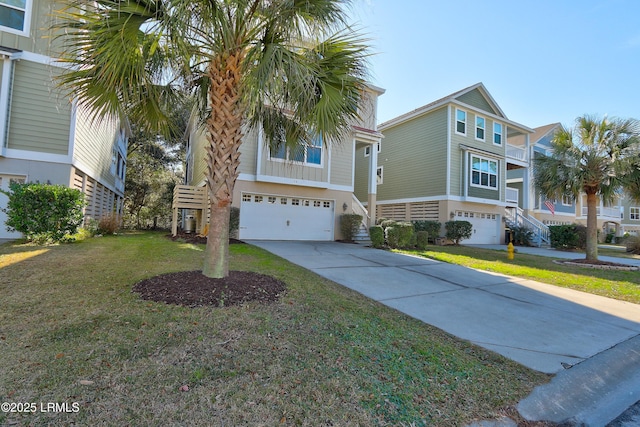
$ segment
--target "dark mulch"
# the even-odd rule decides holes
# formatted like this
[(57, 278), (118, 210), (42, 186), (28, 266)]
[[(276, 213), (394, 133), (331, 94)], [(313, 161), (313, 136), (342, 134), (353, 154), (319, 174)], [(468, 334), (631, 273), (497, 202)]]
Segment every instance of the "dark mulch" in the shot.
[(286, 285), (281, 281), (270, 276), (252, 272), (240, 271), (231, 271), (228, 277), (221, 279), (212, 279), (205, 276), (199, 271), (189, 271), (187, 272), (169, 273), (144, 280), (134, 285), (133, 292), (140, 294), (141, 298), (154, 301), (193, 307), (209, 305), (218, 307), (240, 305), (251, 301), (266, 302), (276, 301), (285, 291)]
[(631, 265), (623, 264), (612, 262), (598, 260), (594, 261), (591, 261), (584, 258), (580, 258), (582, 259), (564, 260), (559, 261), (562, 262), (568, 262), (589, 265), (601, 265), (605, 266), (626, 267), (631, 267)]

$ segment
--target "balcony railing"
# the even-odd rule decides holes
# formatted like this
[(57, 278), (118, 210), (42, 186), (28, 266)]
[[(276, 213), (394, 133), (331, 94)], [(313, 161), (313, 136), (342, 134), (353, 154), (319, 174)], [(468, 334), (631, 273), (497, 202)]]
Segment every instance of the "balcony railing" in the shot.
[[(597, 216), (603, 218), (609, 218), (619, 220), (621, 219), (621, 213), (619, 207), (603, 207), (599, 206), (597, 209)], [(586, 217), (588, 209), (586, 206), (582, 206), (581, 211), (583, 217)]]
[(524, 147), (520, 147), (508, 144), (506, 146), (506, 157), (510, 158), (524, 162), (528, 162), (528, 158), (527, 151)]
[(519, 201), (519, 190), (515, 188), (507, 187), (506, 186), (505, 199), (506, 203), (518, 205)]

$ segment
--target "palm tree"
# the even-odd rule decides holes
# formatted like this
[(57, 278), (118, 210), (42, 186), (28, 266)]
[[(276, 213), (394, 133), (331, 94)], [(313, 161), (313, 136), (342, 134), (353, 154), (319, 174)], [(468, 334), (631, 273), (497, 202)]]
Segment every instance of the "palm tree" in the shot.
[(350, 0), (194, 0), (100, 0), (93, 2), (75, 0), (60, 15), (57, 27), (64, 45), (62, 58), (71, 66), (61, 79), (62, 86), (71, 89), (78, 102), (89, 106), (96, 116), (118, 116), (154, 127), (167, 123), (166, 105), (171, 104), (177, 95), (174, 87), (188, 83), (200, 100), (199, 111), (208, 138), (206, 182), (210, 200), (211, 216), (203, 275), (220, 278), (228, 275), (228, 222), (234, 185), (236, 181), (244, 126), (260, 126), (272, 147), (292, 146), (309, 141), (317, 133), (327, 142), (337, 141), (351, 130), (350, 122), (355, 118), (366, 71), (367, 48), (365, 40), (347, 27), (345, 9)]
[(640, 122), (632, 119), (600, 119), (590, 116), (576, 118), (575, 128), (560, 127), (551, 141), (551, 154), (547, 156), (543, 155), (534, 159), (534, 184), (544, 197), (559, 199), (564, 196), (578, 198), (580, 194), (587, 194), (587, 236), (586, 259), (592, 261), (598, 260), (597, 235), (597, 205), (600, 199), (606, 203), (610, 203), (624, 192), (639, 199), (638, 178), (640, 167)]

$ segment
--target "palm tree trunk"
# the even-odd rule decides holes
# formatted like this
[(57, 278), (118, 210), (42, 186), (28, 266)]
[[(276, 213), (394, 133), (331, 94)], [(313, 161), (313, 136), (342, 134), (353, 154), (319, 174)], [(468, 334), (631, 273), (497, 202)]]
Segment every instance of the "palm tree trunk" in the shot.
[(206, 123), (209, 143), (206, 148), (207, 158), (207, 187), (210, 203), (210, 224), (203, 270), (204, 275), (214, 278), (222, 278), (228, 276), (228, 247), (230, 210), (235, 182), (238, 176), (239, 158), (239, 148), (242, 142), (242, 113), (239, 90), (242, 52), (237, 52), (228, 56), (215, 58), (210, 64), (208, 76), (211, 81), (209, 96), (211, 114)]
[(598, 229), (597, 224), (597, 206), (598, 200), (595, 193), (587, 193), (587, 230), (586, 253), (586, 259), (590, 261), (597, 261), (598, 257), (598, 248), (597, 233)]

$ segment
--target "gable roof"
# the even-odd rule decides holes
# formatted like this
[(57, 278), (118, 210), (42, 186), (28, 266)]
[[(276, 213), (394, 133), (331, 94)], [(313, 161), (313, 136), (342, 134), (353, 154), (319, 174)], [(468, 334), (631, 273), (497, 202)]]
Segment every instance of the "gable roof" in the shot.
[(486, 88), (481, 82), (455, 92), (437, 100), (387, 121), (377, 126), (381, 130), (396, 125), (441, 107), (449, 103), (463, 103), (460, 98), (474, 91), (478, 91), (493, 111), (489, 111), (489, 113), (508, 121), (507, 117), (499, 106), (495, 101)]
[(531, 144), (535, 144), (550, 133), (555, 131), (557, 127), (561, 126), (561, 123), (557, 122), (558, 123), (554, 123), (534, 128), (534, 133), (530, 137)]

